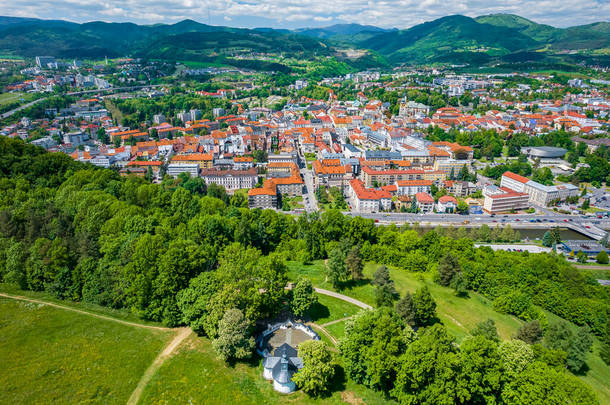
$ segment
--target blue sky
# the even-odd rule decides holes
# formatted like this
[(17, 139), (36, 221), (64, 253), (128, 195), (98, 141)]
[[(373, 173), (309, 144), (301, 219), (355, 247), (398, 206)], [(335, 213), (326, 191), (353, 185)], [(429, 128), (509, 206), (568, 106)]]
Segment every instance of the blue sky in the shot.
[(451, 14), (474, 16), (493, 13), (508, 13), (517, 14), (540, 23), (563, 27), (610, 20), (610, 0), (510, 0), (498, 1), (476, 0), (385, 0), (381, 1), (365, 0), (302, 0), (298, 1), (276, 0), (214, 0), (96, 0), (0, 0), (0, 14), (10, 16), (35, 17), (45, 19), (62, 19), (78, 22), (95, 21), (135, 22), (140, 24), (163, 23), (172, 23), (189, 18), (204, 23), (241, 27), (258, 27), (291, 28), (326, 26), (336, 23), (356, 23), (390, 27), (405, 28)]

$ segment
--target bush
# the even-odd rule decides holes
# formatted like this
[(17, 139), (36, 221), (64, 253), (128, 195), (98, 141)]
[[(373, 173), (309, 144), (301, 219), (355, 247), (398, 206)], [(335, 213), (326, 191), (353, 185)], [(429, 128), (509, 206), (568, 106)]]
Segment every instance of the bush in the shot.
[(606, 251), (601, 251), (596, 255), (596, 259), (597, 263), (602, 264), (608, 264), (609, 262), (608, 253), (607, 255)]

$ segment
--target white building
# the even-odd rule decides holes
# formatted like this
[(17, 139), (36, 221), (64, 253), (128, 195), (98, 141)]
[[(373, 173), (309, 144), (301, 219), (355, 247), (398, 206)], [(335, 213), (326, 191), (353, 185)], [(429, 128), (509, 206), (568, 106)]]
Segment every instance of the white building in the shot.
[(418, 193), (422, 192), (429, 193), (433, 182), (428, 180), (397, 180), (395, 184), (397, 188), (397, 195), (402, 195), (413, 196)]
[(569, 197), (579, 196), (579, 188), (569, 183), (558, 185), (547, 186), (528, 179), (524, 177), (511, 172), (505, 172), (502, 177), (501, 182), (501, 186), (515, 191), (528, 194), (530, 203), (541, 206), (547, 206), (552, 200), (564, 200)]
[(172, 163), (167, 166), (167, 174), (175, 178), (180, 174), (184, 172), (189, 174), (192, 177), (199, 177), (199, 163), (190, 164), (192, 163), (186, 163), (178, 164)]
[(247, 170), (229, 170), (205, 169), (201, 171), (201, 176), (207, 185), (214, 183), (223, 186), (227, 192), (233, 192), (240, 189), (249, 189), (254, 188), (258, 180), (258, 176), (256, 168), (252, 168)]
[(370, 189), (365, 188), (364, 183), (358, 179), (354, 179), (349, 182), (348, 193), (352, 207), (352, 211), (356, 212), (371, 213), (382, 211), (387, 211), (391, 209), (392, 202), (390, 193), (384, 190)]

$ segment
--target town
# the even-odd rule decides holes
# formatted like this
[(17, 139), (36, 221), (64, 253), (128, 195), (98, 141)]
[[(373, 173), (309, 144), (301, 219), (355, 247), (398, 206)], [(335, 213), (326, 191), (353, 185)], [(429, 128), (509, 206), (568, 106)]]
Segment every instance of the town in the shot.
[[(457, 75), (447, 71), (404, 69), (383, 74), (376, 70), (323, 79), (315, 84), (300, 79), (286, 89), (258, 86), (251, 71), (211, 70), (217, 78), (212, 91), (184, 88), (192, 71), (183, 71), (185, 80), (179, 88), (166, 85), (123, 91), (119, 86), (146, 72), (160, 72), (158, 67), (127, 60), (93, 66), (93, 71), (112, 72), (84, 76), (81, 62), (58, 62), (52, 57), (39, 56), (35, 66), (21, 69), (30, 79), (6, 87), (9, 93), (19, 91), (43, 95), (61, 86), (74, 95), (55, 108), (38, 108), (31, 117), (21, 111), (21, 119), (0, 129), (2, 135), (18, 137), (50, 150), (63, 152), (78, 160), (158, 182), (166, 176), (187, 176), (224, 187), (227, 193), (246, 193), (249, 208), (269, 208), (295, 212), (331, 208), (358, 213), (398, 212), (431, 215), (442, 213), (478, 214), (527, 213), (597, 214), (593, 217), (607, 218), (610, 201), (600, 185), (608, 180), (594, 173), (607, 173), (609, 97), (606, 90), (610, 83), (600, 80), (569, 79), (564, 85), (551, 75)], [(147, 113), (127, 114), (140, 104), (146, 105)], [(219, 88), (234, 81), (242, 81), (238, 87)], [(258, 96), (262, 88), (271, 93), (266, 99)], [(182, 106), (166, 106), (177, 97)], [(587, 181), (590, 188), (575, 185)], [(269, 99), (278, 101), (266, 108)]]
[[(439, 404), (602, 404), (610, 402), (610, 265), (610, 77), (606, 21), (558, 29), (509, 14), (468, 16), (448, 15), (407, 28), (351, 24), (318, 27), (262, 28), (225, 27), (209, 24), (188, 20), (169, 24), (139, 13), (133, 23), (123, 22), (124, 10), (105, 5), (103, 16), (117, 21), (74, 22), (0, 16), (0, 307), (0, 360), (0, 397), (12, 403), (148, 403)], [(375, 14), (388, 5), (372, 2)]]

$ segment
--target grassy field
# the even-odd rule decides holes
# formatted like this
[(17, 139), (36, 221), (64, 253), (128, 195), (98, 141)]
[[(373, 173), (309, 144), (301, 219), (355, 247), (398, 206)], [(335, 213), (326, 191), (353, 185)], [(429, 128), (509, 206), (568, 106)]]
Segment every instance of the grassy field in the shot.
[[(397, 291), (403, 296), (406, 291), (413, 293), (418, 288), (427, 285), (437, 304), (437, 310), (439, 317), (450, 331), (460, 340), (464, 337), (480, 322), (489, 318), (494, 320), (501, 337), (507, 339), (514, 335), (522, 322), (515, 317), (498, 313), (492, 309), (488, 300), (476, 293), (472, 293), (466, 298), (457, 297), (452, 289), (441, 286), (433, 282), (429, 274), (416, 274), (396, 269), (390, 269), (391, 276), (395, 283)], [(317, 261), (310, 265), (303, 265), (297, 262), (288, 262), (289, 278), (296, 279), (299, 275), (309, 278), (315, 286), (333, 290), (332, 285), (326, 281), (325, 266), (322, 261)], [(365, 279), (364, 281), (355, 285), (349, 285), (339, 292), (371, 305), (375, 306), (374, 287)], [(378, 266), (369, 262), (365, 267), (364, 272), (365, 278), (370, 279)]]
[(324, 295), (318, 294), (318, 305), (314, 306), (309, 312), (312, 321), (320, 325), (333, 321), (354, 315), (355, 314), (360, 311), (360, 308), (352, 304), (342, 300)]
[(208, 339), (191, 336), (181, 347), (176, 355), (166, 361), (147, 386), (141, 398), (142, 404), (184, 404), (188, 403), (201, 404), (216, 404), (220, 403), (233, 404), (308, 404), (312, 403), (327, 404), (344, 404), (342, 397), (354, 403), (379, 404), (388, 403), (381, 395), (352, 382), (343, 380), (337, 383), (336, 390), (330, 397), (315, 400), (300, 392), (285, 396), (274, 391), (271, 383), (262, 378), (262, 367), (257, 357), (249, 364), (240, 363), (233, 366), (227, 365), (217, 359)]
[(93, 403), (124, 404), (130, 396), (141, 376), (165, 345), (172, 333), (167, 331), (144, 329), (48, 306), (9, 299), (0, 297), (0, 357), (2, 364), (0, 371), (0, 402), (9, 403)]
[[(19, 92), (13, 93), (0, 93), (0, 107), (7, 104), (16, 103), (23, 104), (27, 102), (31, 101), (36, 97), (32, 94), (25, 93)], [(23, 99), (25, 101), (20, 101)]]

